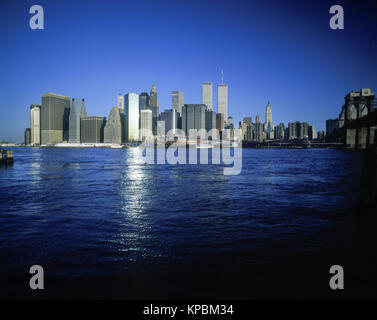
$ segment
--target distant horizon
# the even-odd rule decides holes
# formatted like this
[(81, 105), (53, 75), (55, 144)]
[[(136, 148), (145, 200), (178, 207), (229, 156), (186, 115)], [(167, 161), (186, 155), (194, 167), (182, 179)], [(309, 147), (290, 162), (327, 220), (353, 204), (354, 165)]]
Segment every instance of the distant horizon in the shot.
[(331, 30), (329, 25), (331, 1), (313, 2), (309, 6), (293, 0), (282, 3), (276, 0), (268, 0), (257, 3), (250, 1), (205, 1), (193, 0), (189, 2), (167, 0), (155, 1), (90, 1), (73, 1), (41, 0), (38, 4), (44, 7), (44, 30), (31, 30), (29, 26), (31, 2), (5, 0), (0, 3), (0, 18), (6, 27), (0, 33), (1, 42), (0, 65), (3, 76), (0, 80), (2, 100), (0, 106), (0, 141), (23, 141), (24, 130), (29, 127), (29, 106), (34, 103), (41, 103), (42, 92), (51, 92), (85, 99), (88, 114), (108, 117), (111, 107), (117, 105), (117, 95), (129, 92), (149, 92), (153, 82), (157, 88), (160, 112), (171, 107), (171, 92), (177, 90), (184, 92), (185, 103), (202, 103), (202, 82), (213, 82), (213, 110), (217, 111), (217, 84), (221, 84), (221, 70), (224, 70), (224, 83), (228, 84), (228, 115), (233, 117), (236, 128), (243, 118), (259, 116), (264, 123), (266, 106), (269, 100), (272, 107), (272, 120), (275, 124), (299, 121), (313, 124), (317, 132), (324, 130), (326, 120), (338, 117), (346, 94), (351, 91), (369, 87), (374, 93), (377, 88), (376, 42), (372, 40), (377, 32), (377, 21), (372, 18), (376, 4), (366, 0), (358, 2), (348, 0), (337, 3), (344, 7), (345, 30)]

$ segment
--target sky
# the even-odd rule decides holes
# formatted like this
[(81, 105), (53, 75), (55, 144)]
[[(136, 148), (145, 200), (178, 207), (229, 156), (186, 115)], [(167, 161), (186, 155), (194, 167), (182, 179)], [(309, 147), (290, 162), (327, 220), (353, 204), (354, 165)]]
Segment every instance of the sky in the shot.
[[(171, 107), (171, 91), (180, 90), (184, 93), (185, 103), (202, 103), (202, 82), (211, 81), (214, 85), (214, 109), (217, 110), (217, 86), (221, 81), (221, 70), (224, 70), (224, 83), (228, 83), (228, 113), (237, 123), (245, 117), (260, 115), (264, 122), (266, 105), (270, 102), (272, 109), (272, 118), (275, 125), (281, 122), (305, 121), (314, 125), (317, 131), (325, 129), (325, 120), (338, 117), (346, 94), (350, 91), (368, 87), (377, 92), (377, 33), (376, 4), (372, 1), (293, 1), (265, 0), (261, 1), (219, 0), (160, 0), (148, 1), (109, 0), (105, 1), (89, 0), (0, 0), (0, 140), (22, 142), (25, 128), (30, 126), (29, 108), (32, 103), (41, 103), (41, 93), (52, 92), (78, 98), (85, 98), (88, 115), (108, 116), (111, 107), (116, 106), (118, 93), (150, 91), (153, 83), (157, 88), (160, 112)], [(331, 30), (329, 24), (331, 16), (329, 9), (334, 3), (344, 7), (344, 30)], [(44, 10), (44, 30), (32, 30), (29, 25), (31, 5), (40, 4)]]

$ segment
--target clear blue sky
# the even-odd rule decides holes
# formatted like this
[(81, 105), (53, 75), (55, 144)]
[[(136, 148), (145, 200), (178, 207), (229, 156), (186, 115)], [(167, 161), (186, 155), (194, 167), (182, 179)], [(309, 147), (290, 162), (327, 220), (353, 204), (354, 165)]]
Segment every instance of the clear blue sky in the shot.
[[(326, 119), (338, 116), (345, 94), (350, 90), (368, 87), (377, 92), (377, 50), (376, 38), (377, 30), (376, 7), (372, 1), (264, 1), (180, 0), (129, 1), (61, 0), (0, 0), (0, 140), (23, 141), (24, 128), (29, 126), (29, 105), (34, 102), (41, 102), (41, 93), (53, 92), (86, 99), (88, 114), (108, 116), (111, 107), (116, 105), (118, 93), (149, 91), (154, 82), (157, 86), (160, 110), (171, 108), (171, 90), (182, 90), (185, 95), (185, 103), (201, 103), (201, 83), (205, 81), (220, 82), (220, 70), (224, 69), (224, 80), (229, 86), (229, 113), (237, 122), (244, 117), (259, 114), (264, 122), (266, 104), (270, 100), (274, 124), (298, 120), (314, 124), (317, 130), (324, 129)], [(334, 4), (343, 4), (345, 12), (345, 29), (336, 31), (329, 29), (329, 7)], [(29, 8), (35, 4), (43, 5), (45, 13), (45, 30), (31, 30), (29, 26)], [(217, 106), (215, 89), (213, 106)]]

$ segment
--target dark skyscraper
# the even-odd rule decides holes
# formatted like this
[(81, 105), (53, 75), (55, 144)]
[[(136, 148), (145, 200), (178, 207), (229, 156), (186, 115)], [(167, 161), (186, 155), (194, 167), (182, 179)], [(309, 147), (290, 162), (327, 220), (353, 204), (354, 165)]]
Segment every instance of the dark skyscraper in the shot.
[(144, 92), (142, 92), (139, 96), (139, 108), (140, 114), (142, 110), (146, 110), (149, 109), (149, 102), (150, 98), (148, 93)]
[(87, 116), (89, 117), (85, 117), (81, 118), (81, 124), (80, 128), (81, 132), (81, 142), (84, 143), (100, 143), (104, 142), (104, 129), (106, 121), (106, 117), (92, 116)]
[(152, 128), (153, 134), (156, 135), (157, 133), (157, 119), (159, 114), (159, 110), (157, 94), (156, 86), (153, 84), (152, 88), (150, 92), (149, 106), (152, 111)]
[(69, 123), (70, 97), (52, 93), (48, 93), (46, 94), (42, 94), (41, 119), (41, 144), (53, 144), (63, 142), (63, 140), (68, 141)]

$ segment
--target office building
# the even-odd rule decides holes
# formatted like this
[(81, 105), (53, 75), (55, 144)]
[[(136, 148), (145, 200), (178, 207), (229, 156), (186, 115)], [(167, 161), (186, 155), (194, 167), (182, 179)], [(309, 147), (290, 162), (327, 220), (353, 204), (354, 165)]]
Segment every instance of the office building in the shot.
[(316, 131), (314, 125), (309, 125), (308, 128), (308, 139), (311, 140), (315, 140), (317, 136)]
[[(128, 93), (125, 97), (125, 122), (126, 120), (125, 129), (125, 141), (128, 142), (139, 141), (138, 133), (139, 135), (139, 95), (135, 93)], [(153, 109), (152, 114), (153, 116)]]
[(208, 132), (213, 129), (216, 129), (216, 112), (211, 110), (206, 110), (205, 113), (205, 128), (207, 132)]
[(71, 106), (69, 116), (69, 142), (72, 143), (80, 143), (80, 119), (87, 116), (86, 111), (85, 103), (84, 99), (82, 99), (72, 98)]
[(52, 93), (48, 93), (46, 94), (42, 94), (42, 102), (40, 114), (41, 136), (41, 143), (42, 145), (59, 143), (64, 141), (68, 141), (69, 125), (70, 97)]
[(149, 108), (152, 110), (152, 120), (153, 134), (156, 135), (157, 133), (157, 121), (159, 113), (159, 108), (157, 94), (157, 90), (155, 85), (153, 84), (152, 88), (150, 92), (149, 104)]
[(303, 122), (297, 121), (296, 122), (288, 124), (288, 139), (291, 140), (297, 139), (300, 140), (304, 140), (309, 139), (309, 125), (307, 122)]
[(223, 131), (225, 126), (225, 119), (224, 114), (220, 113), (217, 113), (216, 116), (216, 129), (219, 131)]
[(41, 105), (37, 104), (32, 104), (30, 107), (30, 119), (31, 139), (31, 145), (40, 145), (41, 141), (40, 136), (41, 125), (40, 127), (40, 115)]
[(122, 127), (121, 112), (121, 108), (117, 107), (113, 107), (110, 112), (110, 114), (107, 122), (104, 128), (104, 143), (122, 144)]
[(205, 114), (206, 106), (203, 104), (185, 104), (182, 109), (182, 129), (186, 134), (186, 136), (189, 136), (190, 132), (189, 131), (193, 129), (197, 130), (204, 129), (205, 129)]
[(256, 115), (255, 132), (255, 141), (260, 142), (262, 142), (266, 139), (266, 135), (263, 129), (264, 129), (264, 127), (263, 123), (260, 122), (260, 118), (259, 115)]
[(118, 105), (116, 105), (120, 108), (121, 112), (124, 112), (124, 96), (122, 94), (118, 94)]
[(152, 133), (152, 111), (148, 109), (143, 109), (145, 110), (141, 110), (140, 130), (140, 140), (143, 141), (147, 139), (145, 138), (151, 138), (150, 136)]
[(168, 109), (163, 112), (162, 111), (159, 117), (159, 121), (164, 121), (165, 123), (165, 136), (171, 129), (175, 134), (175, 129), (177, 129), (178, 115), (176, 109)]
[(266, 107), (266, 120), (264, 124), (264, 131), (266, 134), (266, 138), (269, 139), (274, 139), (274, 126), (272, 120), (272, 112), (270, 103), (268, 102), (267, 106)]
[(182, 108), (184, 104), (184, 94), (180, 91), (172, 91), (172, 108), (176, 110), (181, 116), (182, 113)]
[(31, 128), (26, 128), (24, 134), (24, 144), (26, 145), (30, 145), (31, 143)]
[(274, 127), (274, 139), (279, 140), (284, 140), (285, 136), (285, 127), (284, 123), (281, 123)]
[(213, 107), (213, 89), (212, 82), (203, 82), (202, 85), (202, 104), (206, 105), (207, 106), (207, 110), (212, 111)]
[(142, 92), (139, 96), (139, 106), (140, 114), (142, 110), (150, 109), (149, 108), (149, 94), (145, 92)]
[(221, 113), (224, 115), (224, 119), (228, 119), (228, 86), (225, 84), (219, 84), (217, 87), (218, 91), (217, 98), (218, 108), (217, 112), (220, 113)]
[(105, 117), (95, 116), (86, 116), (81, 118), (80, 130), (81, 142), (82, 143), (103, 143), (104, 141), (104, 128), (106, 123), (106, 119)]
[(325, 137), (325, 133), (322, 129), (321, 131), (318, 131), (317, 139), (320, 141), (324, 141)]
[(337, 119), (330, 119), (326, 120), (326, 137), (330, 137), (338, 128), (339, 130), (339, 120)]

